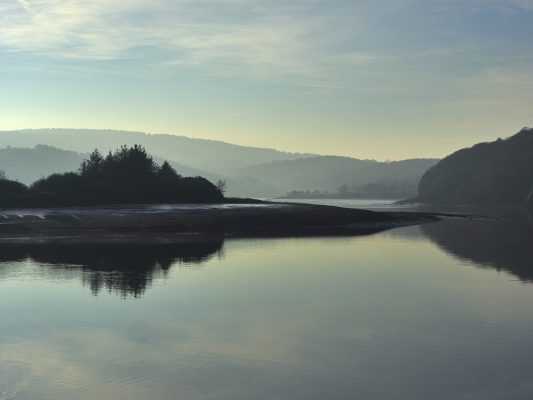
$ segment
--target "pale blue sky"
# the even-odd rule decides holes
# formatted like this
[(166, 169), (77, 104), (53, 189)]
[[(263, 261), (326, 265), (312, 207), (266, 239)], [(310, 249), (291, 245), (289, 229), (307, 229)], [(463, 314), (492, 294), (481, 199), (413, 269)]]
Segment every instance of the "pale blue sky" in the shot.
[(392, 159), (426, 156), (442, 156), (464, 145), (508, 135), (533, 124), (533, 0), (415, 0), (365, 1), (271, 0), (0, 0), (0, 129), (54, 127), (123, 129), (167, 133), (221, 140), (248, 145), (273, 147), (285, 150), (347, 155), (363, 158)]

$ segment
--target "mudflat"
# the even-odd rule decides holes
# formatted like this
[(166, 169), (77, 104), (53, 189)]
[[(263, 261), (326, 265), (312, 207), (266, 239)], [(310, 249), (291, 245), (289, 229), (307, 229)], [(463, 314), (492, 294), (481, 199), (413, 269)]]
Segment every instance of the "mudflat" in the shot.
[(436, 221), (437, 217), (428, 214), (416, 213), (389, 213), (329, 206), (262, 202), (250, 204), (140, 205), (34, 209), (0, 209), (0, 241), (37, 241), (49, 239), (62, 240), (89, 240), (96, 241), (118, 240), (122, 241), (130, 239), (157, 240), (164, 238), (197, 235), (214, 235), (226, 237), (299, 236), (353, 235), (370, 233), (398, 226)]

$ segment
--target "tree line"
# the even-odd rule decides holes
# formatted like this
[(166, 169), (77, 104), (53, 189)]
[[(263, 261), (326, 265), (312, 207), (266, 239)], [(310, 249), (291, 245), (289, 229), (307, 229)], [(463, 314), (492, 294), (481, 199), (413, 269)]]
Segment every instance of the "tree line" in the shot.
[(8, 180), (5, 176), (0, 176), (0, 206), (54, 206), (141, 203), (204, 203), (221, 202), (224, 198), (225, 182), (219, 181), (216, 185), (202, 177), (182, 177), (166, 160), (159, 166), (140, 144), (131, 146), (123, 146), (105, 156), (95, 149), (87, 159), (83, 160), (77, 172), (57, 173), (38, 180), (28, 187), (20, 182)]
[(418, 188), (418, 195), (413, 201), (428, 203), (478, 205), (533, 206), (533, 128), (523, 128), (520, 132), (508, 138), (486, 143), (480, 143), (470, 148), (462, 149), (448, 156), (426, 172), (421, 179)]
[(308, 190), (292, 190), (286, 194), (285, 198), (303, 198), (301, 199), (322, 198), (349, 199), (371, 198), (376, 199), (401, 199), (411, 197), (416, 194), (417, 182), (411, 179), (391, 179), (382, 181), (369, 183), (349, 185), (345, 184), (338, 187), (337, 192), (322, 191), (316, 190), (312, 191)]

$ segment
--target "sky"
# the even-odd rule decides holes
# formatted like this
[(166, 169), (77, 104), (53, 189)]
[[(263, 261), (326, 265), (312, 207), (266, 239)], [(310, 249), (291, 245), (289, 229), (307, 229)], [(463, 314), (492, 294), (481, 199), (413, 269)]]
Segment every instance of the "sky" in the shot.
[(511, 135), (525, 126), (533, 126), (533, 0), (215, 0), (0, 0), (0, 130), (35, 128), (104, 128), (174, 134), (284, 150), (390, 160), (418, 157), (442, 157), (458, 148)]

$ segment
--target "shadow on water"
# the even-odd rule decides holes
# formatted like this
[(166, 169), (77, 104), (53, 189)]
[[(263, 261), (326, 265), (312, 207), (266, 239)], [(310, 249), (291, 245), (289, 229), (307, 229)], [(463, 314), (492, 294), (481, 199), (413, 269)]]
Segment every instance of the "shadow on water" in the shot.
[(223, 238), (211, 238), (207, 240), (196, 240), (175, 242), (149, 243), (143, 242), (105, 243), (101, 242), (57, 243), (0, 243), (0, 263), (29, 260), (39, 264), (42, 273), (56, 276), (62, 272), (70, 275), (74, 272), (81, 277), (83, 284), (89, 286), (92, 293), (96, 295), (104, 288), (111, 292), (119, 293), (123, 297), (140, 297), (150, 286), (155, 276), (165, 276), (173, 265), (180, 264), (189, 265), (200, 264), (221, 253), (223, 246)]
[(512, 215), (496, 218), (476, 218), (472, 219), (458, 218), (445, 219), (440, 222), (421, 225), (422, 232), (433, 242), (444, 250), (457, 258), (475, 263), (477, 266), (494, 268), (499, 271), (505, 271), (514, 275), (524, 282), (533, 283), (533, 215), (524, 211), (515, 211)]
[[(249, 239), (309, 237), (349, 237), (370, 235), (392, 228), (391, 224), (381, 224), (377, 222), (362, 222), (359, 226), (343, 225), (328, 227), (294, 223), (294, 219), (305, 218), (297, 213), (290, 218), (280, 219), (279, 215), (273, 219), (271, 214), (252, 213), (248, 214), (241, 211), (242, 215), (234, 216), (231, 220), (234, 226), (249, 226), (248, 230), (218, 230), (210, 219), (204, 228), (213, 228), (211, 233), (172, 233), (137, 229), (127, 232), (133, 228), (145, 227), (137, 213), (132, 224), (114, 230), (92, 231), (86, 226), (78, 231), (69, 231), (61, 224), (59, 229), (38, 230), (24, 225), (25, 219), (21, 217), (24, 229), (16, 231), (9, 225), (6, 230), (11, 233), (6, 237), (0, 237), (0, 280), (21, 270), (12, 263), (29, 261), (34, 274), (53, 279), (65, 279), (80, 278), (84, 285), (89, 286), (92, 293), (97, 296), (103, 289), (126, 297), (130, 296), (138, 298), (150, 287), (155, 277), (164, 277), (174, 264), (184, 264), (188, 266), (205, 262), (214, 256), (222, 254), (224, 239), (245, 238)], [(169, 219), (159, 215), (157, 219), (149, 217), (147, 221), (156, 224)], [(123, 219), (113, 215), (103, 221), (109, 225), (109, 219), (123, 223)], [(64, 219), (65, 215), (59, 213), (54, 217)], [(33, 210), (29, 222), (35, 222)], [(73, 217), (66, 213), (68, 222)], [(230, 209), (224, 211), (224, 215), (231, 213)], [(258, 224), (250, 223), (253, 217)]]

